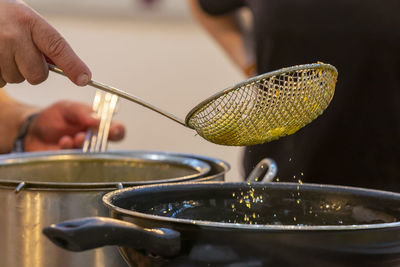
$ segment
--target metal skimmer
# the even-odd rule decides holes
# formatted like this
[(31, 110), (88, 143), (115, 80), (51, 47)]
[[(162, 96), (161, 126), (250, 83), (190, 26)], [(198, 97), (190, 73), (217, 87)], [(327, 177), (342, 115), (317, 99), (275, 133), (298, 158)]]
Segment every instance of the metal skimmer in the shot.
[(88, 129), (85, 136), (85, 140), (82, 148), (83, 152), (104, 152), (107, 150), (108, 142), (108, 137), (112, 119), (116, 109), (118, 101), (118, 96), (116, 95), (104, 92), (101, 90), (97, 90), (93, 102), (93, 109), (96, 118), (101, 119), (98, 128), (92, 128)]
[[(123, 91), (92, 80), (89, 85), (114, 94), (144, 106), (169, 118), (182, 125), (196, 130), (198, 134), (207, 140), (217, 144), (235, 146), (245, 146), (259, 144), (271, 141), (283, 136), (291, 135), (323, 113), (333, 97), (338, 73), (334, 66), (322, 63), (300, 65), (281, 69), (254, 77), (217, 93), (200, 103), (187, 114), (185, 121), (142, 100)], [(55, 66), (49, 65), (50, 70), (62, 74), (64, 73)]]

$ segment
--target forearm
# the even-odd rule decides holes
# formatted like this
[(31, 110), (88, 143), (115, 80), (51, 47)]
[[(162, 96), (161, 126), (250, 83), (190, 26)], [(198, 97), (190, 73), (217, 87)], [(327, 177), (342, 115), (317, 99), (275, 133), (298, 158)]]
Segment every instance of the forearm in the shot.
[(199, 5), (197, 0), (188, 0), (188, 4), (191, 11), (193, 15), (197, 20), (217, 42), (224, 50), (237, 66), (243, 71), (247, 69), (252, 62), (248, 62), (248, 56), (247, 58), (243, 37), (240, 30), (231, 14), (225, 15), (215, 16), (211, 16), (204, 12)]
[(20, 128), (25, 119), (31, 114), (37, 110), (36, 108), (20, 103), (16, 101), (7, 95), (4, 90), (0, 88), (0, 154), (12, 152), (13, 143), (17, 136)]

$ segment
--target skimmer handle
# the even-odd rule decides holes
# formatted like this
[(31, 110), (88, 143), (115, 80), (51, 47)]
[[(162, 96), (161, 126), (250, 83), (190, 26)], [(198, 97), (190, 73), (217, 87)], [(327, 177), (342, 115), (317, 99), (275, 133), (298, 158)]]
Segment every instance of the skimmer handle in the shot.
[[(139, 98), (119, 89), (93, 80), (90, 80), (88, 84), (89, 85), (98, 89), (114, 94), (133, 102), (145, 107), (158, 113), (182, 125), (186, 127), (188, 127), (183, 120), (178, 118), (174, 115), (159, 108)], [(50, 70), (61, 75), (66, 76), (63, 71), (54, 65), (50, 64), (48, 64)]]

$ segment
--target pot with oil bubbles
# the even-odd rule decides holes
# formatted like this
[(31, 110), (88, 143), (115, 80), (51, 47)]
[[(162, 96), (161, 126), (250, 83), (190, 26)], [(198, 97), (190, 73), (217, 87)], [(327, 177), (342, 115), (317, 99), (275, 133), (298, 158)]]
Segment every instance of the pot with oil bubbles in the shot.
[(279, 183), (266, 185), (244, 183), (239, 186), (232, 185), (216, 186), (187, 190), (179, 190), (160, 196), (146, 198), (146, 201), (137, 201), (128, 208), (138, 212), (164, 217), (202, 222), (222, 223), (227, 224), (300, 226), (347, 226), (376, 224), (396, 222), (400, 219), (400, 211), (390, 204), (391, 198), (379, 198), (374, 191), (360, 191), (338, 187), (305, 185)]

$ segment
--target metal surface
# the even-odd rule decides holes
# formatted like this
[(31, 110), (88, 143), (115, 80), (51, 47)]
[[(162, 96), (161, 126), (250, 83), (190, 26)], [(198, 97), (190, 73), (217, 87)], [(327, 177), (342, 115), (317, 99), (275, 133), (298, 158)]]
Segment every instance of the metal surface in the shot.
[[(44, 228), (45, 235), (59, 246), (66, 249), (80, 251), (105, 245), (119, 244), (122, 254), (132, 266), (329, 266), (399, 266), (400, 262), (400, 194), (359, 188), (313, 184), (277, 183), (233, 183), (213, 182), (201, 183), (192, 182), (188, 183), (143, 186), (110, 192), (103, 197), (103, 202), (111, 209), (111, 217), (117, 220), (95, 217), (78, 219)], [(135, 236), (142, 239), (145, 231), (154, 242), (137, 242)]]
[[(400, 213), (398, 209), (400, 202), (400, 194), (387, 192), (348, 187), (289, 183), (252, 184), (242, 183), (212, 183), (201, 184), (193, 183), (172, 185), (148, 186), (109, 193), (102, 199), (112, 212), (111, 217), (133, 223), (145, 228), (166, 228), (175, 230), (181, 234), (182, 250), (178, 257), (167, 259), (158, 258), (153, 255), (143, 254), (131, 248), (122, 247), (122, 253), (132, 264), (140, 259), (149, 262), (155, 266), (205, 266), (214, 264), (218, 266), (380, 266), (400, 266)], [(186, 219), (156, 215), (135, 208), (146, 202), (146, 195), (155, 201), (148, 206), (176, 201), (208, 199), (210, 206), (206, 211), (195, 210), (191, 213), (199, 219)], [(271, 218), (271, 224), (265, 225), (251, 223), (217, 222), (226, 211), (233, 212), (232, 203), (239, 205), (240, 200), (231, 193), (239, 191), (262, 195), (266, 197), (262, 203), (251, 202), (251, 207), (247, 207), (243, 198), (243, 208), (248, 210), (247, 214), (251, 219), (253, 214)], [(331, 217), (325, 225), (319, 224), (325, 220), (319, 217), (317, 225), (306, 225), (314, 215)], [(349, 215), (360, 223), (341, 224), (340, 220)], [(292, 219), (295, 212), (302, 214), (303, 218), (298, 217), (296, 222)], [(274, 225), (273, 220), (281, 220), (291, 222)], [(299, 191), (301, 202), (297, 204)], [(309, 205), (314, 208), (310, 214)], [(274, 212), (278, 218), (274, 219)]]
[(189, 157), (176, 156), (172, 154), (163, 154), (149, 152), (125, 154), (117, 152), (103, 153), (92, 153), (88, 154), (77, 151), (72, 151), (68, 152), (52, 152), (16, 154), (11, 154), (0, 157), (0, 188), (6, 183), (15, 183), (25, 182), (25, 188), (29, 187), (42, 188), (51, 188), (55, 187), (60, 188), (116, 188), (116, 184), (120, 183), (124, 186), (157, 183), (186, 181), (206, 176), (210, 172), (211, 168), (208, 163), (198, 159)]
[[(89, 81), (88, 85), (104, 91), (113, 94), (118, 95), (118, 96), (143, 106), (160, 114), (184, 126), (186, 126), (185, 122), (181, 119), (178, 118), (174, 115), (168, 112), (164, 111), (157, 107), (139, 98), (119, 89), (102, 83), (97, 81), (93, 80)], [(60, 69), (54, 65), (48, 64), (50, 70), (58, 74), (65, 76), (64, 72)]]
[(98, 128), (92, 128), (88, 129), (85, 136), (85, 140), (82, 148), (83, 152), (105, 152), (107, 149), (108, 141), (108, 137), (112, 119), (118, 102), (118, 96), (109, 93), (105, 93), (101, 90), (97, 90), (93, 102), (93, 110), (96, 116), (100, 121)]
[(246, 181), (253, 182), (272, 182), (276, 175), (278, 171), (278, 168), (276, 162), (272, 159), (268, 158), (264, 158), (257, 164), (246, 179)]
[[(179, 173), (171, 176), (177, 181), (192, 180), (223, 180), (226, 173), (229, 169), (229, 165), (220, 160), (203, 156), (151, 151), (113, 151), (90, 155), (84, 154), (80, 151), (58, 151), (54, 152), (26, 153), (15, 155), (0, 155), (0, 208), (3, 214), (0, 218), (0, 266), (25, 267), (46, 267), (50, 266), (65, 267), (72, 267), (79, 266), (92, 267), (127, 266), (115, 247), (108, 247), (80, 253), (73, 253), (66, 251), (62, 251), (44, 237), (41, 232), (42, 228), (52, 223), (85, 216), (109, 216), (109, 211), (104, 206), (101, 199), (104, 194), (118, 188), (136, 185), (159, 182), (168, 182), (168, 178), (163, 179), (157, 176), (162, 170), (156, 171), (155, 176), (140, 180), (140, 176), (123, 177), (119, 175), (118, 169), (125, 169), (125, 174), (129, 174), (129, 169), (148, 167), (145, 172), (149, 173), (149, 168), (157, 167), (157, 164), (149, 165), (120, 166), (116, 168), (109, 166), (114, 171), (110, 172), (103, 168), (105, 174), (113, 174), (113, 177), (101, 176), (105, 179), (100, 180), (96, 177), (85, 176), (91, 172), (77, 173), (78, 167), (72, 163), (71, 159), (80, 160), (92, 158), (94, 162), (102, 158), (107, 162), (118, 160), (141, 159), (161, 163), (169, 159), (180, 159), (187, 164), (191, 162), (204, 162), (210, 166), (210, 171), (201, 176), (193, 177), (188, 176), (179, 178)], [(24, 169), (30, 161), (36, 161), (35, 177), (29, 178), (29, 170)], [(7, 164), (17, 171), (7, 177)], [(52, 163), (48, 166), (39, 166), (47, 160)], [(53, 164), (57, 167), (47, 172)], [(16, 190), (19, 185), (23, 185), (18, 190), (18, 194)], [(18, 168), (22, 171), (19, 177)], [(97, 169), (99, 165), (92, 165)], [(93, 173), (99, 174), (98, 170)]]
[[(90, 81), (89, 85), (114, 94), (134, 102), (152, 110), (182, 125), (196, 130), (199, 135), (211, 142), (222, 145), (245, 146), (265, 143), (283, 136), (292, 134), (322, 114), (332, 99), (337, 79), (337, 70), (329, 64), (317, 63), (313, 64), (295, 66), (267, 73), (250, 79), (220, 92), (203, 101), (191, 110), (187, 115), (185, 121), (119, 89), (111, 87), (95, 81)], [(49, 64), (49, 69), (59, 74), (65, 75), (61, 70)]]
[(264, 74), (250, 79), (216, 94), (205, 100), (191, 110), (186, 117), (186, 124), (195, 129), (202, 137), (214, 143), (225, 145), (245, 146), (265, 143), (296, 132), (322, 114), (329, 104), (333, 97), (338, 74), (336, 69), (332, 66), (327, 64), (317, 63), (318, 64), (301, 65), (282, 69)]

